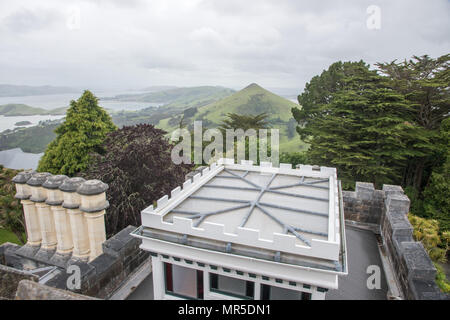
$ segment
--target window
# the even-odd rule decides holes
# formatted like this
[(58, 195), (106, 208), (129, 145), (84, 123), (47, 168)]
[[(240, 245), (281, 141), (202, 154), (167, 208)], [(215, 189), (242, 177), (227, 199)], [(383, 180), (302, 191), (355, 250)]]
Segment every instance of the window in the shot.
[(311, 300), (311, 293), (292, 290), (263, 284), (261, 286), (261, 300)]
[(197, 299), (203, 299), (203, 271), (184, 267), (177, 265), (173, 265), (169, 263), (164, 263), (165, 277), (165, 284), (166, 292), (174, 295), (186, 298)]
[(239, 279), (211, 273), (210, 276), (210, 291), (233, 296), (238, 298), (249, 299), (254, 299), (254, 282)]

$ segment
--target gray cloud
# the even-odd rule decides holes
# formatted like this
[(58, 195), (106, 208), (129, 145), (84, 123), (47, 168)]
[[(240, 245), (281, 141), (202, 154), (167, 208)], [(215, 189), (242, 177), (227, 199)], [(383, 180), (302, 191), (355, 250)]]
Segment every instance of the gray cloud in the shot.
[(32, 31), (38, 31), (47, 27), (49, 27), (56, 21), (58, 17), (53, 10), (42, 9), (32, 10), (25, 8), (21, 8), (16, 11), (5, 17), (0, 21), (0, 25), (5, 28), (7, 32), (16, 33), (24, 33)]
[[(253, 81), (268, 87), (297, 87), (300, 92), (308, 80), (337, 60), (364, 60), (369, 63), (409, 58), (414, 54), (438, 56), (449, 52), (450, 4), (447, 0), (424, 1), (418, 0), (378, 0), (375, 4), (370, 0), (326, 0), (320, 1), (274, 0), (169, 0), (96, 1), (18, 0), (0, 4), (0, 83), (69, 85), (87, 87), (121, 87), (125, 88), (164, 84), (193, 86), (207, 84), (240, 88)], [(369, 30), (366, 26), (367, 6), (377, 4), (381, 10), (381, 30)], [(67, 22), (75, 7), (79, 12), (79, 28), (68, 28)]]

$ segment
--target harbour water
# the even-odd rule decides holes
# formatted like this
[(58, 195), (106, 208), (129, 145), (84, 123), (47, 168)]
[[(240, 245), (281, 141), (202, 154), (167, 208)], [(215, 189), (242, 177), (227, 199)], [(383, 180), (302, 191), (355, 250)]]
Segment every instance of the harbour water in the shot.
[(20, 148), (16, 148), (7, 150), (0, 151), (0, 164), (7, 168), (16, 169), (36, 169), (39, 161), (43, 154), (43, 153), (36, 154), (23, 152)]
[[(0, 97), (0, 105), (7, 104), (25, 104), (33, 107), (47, 109), (46, 110), (69, 106), (71, 100), (77, 100), (82, 94), (82, 90), (78, 93), (55, 94), (49, 95), (23, 96), (21, 97)], [(104, 108), (111, 111), (130, 110), (138, 110), (152, 106), (160, 106), (162, 103), (139, 102), (133, 101), (122, 101), (102, 100), (101, 97), (111, 97), (122, 94), (126, 94), (123, 92), (112, 92), (102, 91), (98, 92), (92, 91), (99, 99), (99, 105)], [(134, 94), (141, 92), (131, 92)], [(129, 94), (129, 92), (125, 92)]]
[[(1, 115), (0, 116), (0, 132), (4, 132), (3, 131), (8, 129), (13, 130), (14, 128), (21, 127), (29, 127), (37, 125), (40, 121), (61, 119), (65, 116), (63, 115), (44, 115), (22, 116), (16, 116), (8, 117)], [(15, 124), (21, 121), (28, 121), (32, 124), (16, 126)]]

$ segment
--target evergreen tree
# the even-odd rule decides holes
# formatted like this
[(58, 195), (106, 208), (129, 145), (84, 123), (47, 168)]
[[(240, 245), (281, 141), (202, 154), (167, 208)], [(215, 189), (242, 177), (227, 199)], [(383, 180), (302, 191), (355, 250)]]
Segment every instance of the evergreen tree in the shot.
[(426, 55), (420, 57), (414, 56), (411, 60), (398, 63), (394, 61), (390, 63), (377, 63), (379, 69), (391, 79), (391, 85), (399, 92), (404, 94), (412, 108), (413, 140), (409, 142), (411, 154), (404, 172), (403, 185), (411, 186), (420, 192), (427, 182), (433, 167), (440, 166), (445, 159), (445, 153), (439, 148), (440, 130), (441, 123), (450, 113), (450, 93), (449, 89), (450, 79), (449, 63), (450, 54), (446, 54), (434, 60)]
[(259, 130), (260, 129), (264, 129), (268, 128), (267, 118), (268, 116), (265, 112), (257, 115), (242, 115), (234, 113), (227, 113), (227, 119), (222, 121), (221, 130), (223, 131), (227, 129), (242, 129), (245, 131), (249, 129)]
[(440, 228), (443, 232), (450, 231), (450, 153), (450, 118), (446, 118), (442, 123), (441, 128), (441, 134), (442, 142), (440, 145), (441, 149), (446, 151), (446, 159), (443, 165), (434, 168), (428, 184), (423, 193), (423, 205), (424, 215), (431, 218), (439, 221)]
[(98, 99), (87, 89), (77, 101), (72, 100), (68, 109), (65, 120), (55, 131), (57, 136), (48, 146), (42, 158), (39, 163), (38, 171), (46, 171), (55, 174), (63, 174), (71, 176), (87, 168), (90, 157), (90, 153), (94, 152), (101, 153), (102, 151), (100, 146), (104, 140), (107, 133), (117, 129), (110, 117), (105, 110), (98, 105)]
[(365, 66), (364, 61), (356, 62), (339, 62), (333, 63), (328, 69), (323, 71), (320, 76), (314, 76), (309, 83), (306, 84), (304, 92), (297, 97), (302, 109), (294, 108), (292, 110), (294, 117), (300, 125), (297, 127), (297, 131), (304, 142), (309, 142), (312, 137), (312, 132), (308, 129), (312, 128), (309, 124), (314, 122), (314, 120), (327, 115), (329, 111), (327, 107), (333, 98), (333, 94), (342, 89), (344, 84), (343, 80), (345, 76), (350, 74), (359, 66)]
[(299, 96), (299, 101), (302, 106), (302, 110), (293, 110), (294, 116), (300, 125), (297, 129), (300, 135), (308, 140), (311, 144), (308, 156), (312, 163), (322, 165), (337, 167), (345, 187), (352, 186), (355, 180), (364, 181), (371, 181), (379, 186), (383, 183), (397, 183), (400, 178), (399, 173), (408, 153), (405, 143), (409, 138), (408, 123), (403, 116), (409, 112), (408, 106), (403, 96), (389, 87), (387, 79), (379, 75), (373, 70), (369, 70), (369, 66), (361, 61), (355, 62), (335, 63), (319, 77), (313, 79), (303, 94)]

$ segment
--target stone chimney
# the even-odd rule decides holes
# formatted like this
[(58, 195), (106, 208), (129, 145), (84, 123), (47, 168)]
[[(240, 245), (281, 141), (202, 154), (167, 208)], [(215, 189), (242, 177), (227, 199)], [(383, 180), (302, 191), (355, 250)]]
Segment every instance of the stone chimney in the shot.
[(86, 220), (79, 208), (81, 201), (80, 196), (76, 191), (85, 181), (85, 179), (79, 177), (75, 177), (64, 181), (59, 187), (59, 189), (63, 194), (63, 198), (64, 200), (62, 205), (66, 210), (70, 223), (73, 247), (72, 257), (76, 259), (87, 260), (89, 259), (90, 250), (89, 245), (89, 240)]
[(15, 198), (20, 199), (21, 203), (23, 206), (27, 238), (27, 244), (31, 246), (35, 246), (37, 247), (41, 245), (41, 233), (39, 221), (36, 209), (34, 203), (30, 200), (31, 194), (31, 188), (27, 185), (27, 181), (31, 178), (33, 172), (21, 172), (11, 180), (15, 183), (17, 194), (16, 192)]
[(52, 212), (49, 205), (45, 202), (47, 199), (47, 190), (42, 186), (47, 179), (52, 174), (48, 173), (34, 173), (27, 182), (28, 185), (31, 191), (31, 195), (30, 200), (34, 203), (36, 212), (38, 217), (41, 235), (41, 247), (37, 254), (38, 258), (46, 260), (50, 259), (56, 249), (57, 242), (55, 226)]
[(13, 180), (16, 186), (16, 198), (21, 200), (25, 219), (27, 238), (27, 246), (31, 246), (37, 250), (35, 258), (42, 261), (50, 262), (51, 264), (64, 266), (69, 258), (90, 261), (102, 253), (102, 244), (106, 239), (104, 216), (105, 210), (109, 205), (106, 196), (107, 185), (99, 180), (92, 180), (86, 181), (82, 178), (69, 178), (63, 175), (51, 175), (50, 173), (20, 172)]
[(47, 194), (47, 198), (45, 202), (49, 207), (52, 213), (56, 236), (56, 254), (52, 258), (52, 260), (56, 260), (57, 256), (61, 256), (65, 261), (64, 257), (69, 258), (72, 251), (73, 246), (70, 223), (66, 210), (62, 207), (63, 201), (63, 192), (59, 190), (59, 187), (68, 177), (64, 175), (55, 175), (48, 177), (42, 186), (46, 189)]
[(105, 221), (104, 222), (105, 209), (109, 207), (109, 203), (106, 199), (106, 195), (105, 191), (108, 189), (108, 185), (98, 180), (90, 180), (85, 182), (77, 189), (77, 193), (80, 195), (81, 201), (80, 209), (84, 214), (87, 224), (90, 247), (90, 251), (89, 260), (92, 260), (103, 252), (102, 243), (106, 240)]

